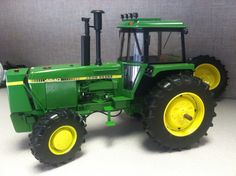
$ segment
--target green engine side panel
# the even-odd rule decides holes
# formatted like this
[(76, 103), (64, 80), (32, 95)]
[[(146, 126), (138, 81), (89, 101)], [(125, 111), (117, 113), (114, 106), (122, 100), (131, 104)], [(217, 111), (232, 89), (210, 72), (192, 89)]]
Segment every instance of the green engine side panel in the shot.
[(37, 84), (30, 84), (30, 87), (33, 95), (33, 99), (34, 105), (36, 110), (40, 110), (41, 109), (41, 105), (45, 110), (47, 105), (46, 102), (46, 92), (45, 83), (39, 83)]
[(78, 64), (74, 64), (68, 65), (69, 64), (59, 65), (53, 65), (46, 67), (32, 67), (30, 70), (28, 80), (31, 90), (33, 94), (33, 98), (36, 110), (40, 110), (42, 106), (46, 110), (50, 109), (65, 108), (75, 108), (81, 103), (80, 98), (80, 93), (82, 90), (86, 92), (93, 92), (98, 95), (98, 91), (109, 91), (118, 88), (119, 82), (118, 80), (121, 80), (122, 77), (121, 72), (121, 68), (120, 64), (116, 63), (106, 63), (100, 66), (93, 65), (87, 66), (82, 66)]
[(32, 108), (30, 103), (28, 97), (26, 90), (24, 87), (24, 85), (19, 85), (17, 86), (8, 86), (8, 96), (10, 104), (10, 110), (12, 113), (17, 112), (25, 112), (32, 111)]
[(76, 107), (77, 105), (77, 92), (76, 81), (70, 81), (66, 82), (58, 82), (46, 83), (46, 90), (47, 96), (46, 94), (47, 104), (47, 109), (65, 108), (72, 107)]
[(28, 70), (27, 68), (22, 68), (24, 69), (14, 69), (8, 70), (6, 75), (7, 83), (8, 96), (10, 107), (10, 109), (11, 113), (20, 112), (25, 112), (32, 111), (32, 109), (28, 96), (24, 83), (25, 76)]

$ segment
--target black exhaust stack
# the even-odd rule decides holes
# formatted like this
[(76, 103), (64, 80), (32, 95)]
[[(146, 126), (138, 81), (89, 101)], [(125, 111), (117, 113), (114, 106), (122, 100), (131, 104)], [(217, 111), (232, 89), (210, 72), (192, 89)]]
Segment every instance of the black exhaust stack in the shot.
[(90, 65), (90, 27), (92, 27), (95, 29), (96, 33), (96, 65), (102, 65), (101, 56), (101, 39), (102, 21), (102, 14), (105, 12), (101, 10), (94, 10), (90, 12), (94, 14), (94, 26), (90, 26), (89, 23), (90, 18), (82, 18), (82, 21), (85, 22), (85, 35), (82, 35), (81, 38), (81, 65), (84, 66)]
[(94, 14), (94, 28), (96, 32), (96, 65), (102, 65), (101, 56), (101, 38), (102, 22), (102, 14), (105, 12), (101, 10), (94, 10), (90, 12)]
[(91, 19), (87, 18), (82, 18), (82, 21), (85, 22), (85, 35), (82, 35), (81, 38), (81, 65), (84, 66), (90, 65), (90, 37), (89, 20)]

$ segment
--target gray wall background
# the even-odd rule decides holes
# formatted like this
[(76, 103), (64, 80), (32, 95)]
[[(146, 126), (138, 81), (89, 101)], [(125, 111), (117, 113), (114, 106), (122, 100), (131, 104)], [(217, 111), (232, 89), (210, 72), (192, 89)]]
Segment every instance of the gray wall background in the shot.
[[(4, 62), (7, 60), (20, 64), (24, 63), (31, 66), (36, 65), (43, 65), (65, 63), (73, 63), (80, 62), (80, 36), (83, 32), (83, 24), (81, 21), (81, 16), (92, 16), (89, 12), (93, 9), (102, 9), (106, 11), (103, 20), (102, 47), (102, 56), (103, 60), (115, 60), (118, 55), (119, 46), (117, 25), (120, 20), (120, 14), (130, 12), (139, 12), (140, 16), (145, 17), (160, 17), (164, 19), (178, 19), (182, 20), (188, 25), (189, 33), (186, 39), (187, 56), (192, 57), (202, 54), (206, 54), (213, 55), (222, 60), (229, 72), (230, 79), (230, 83), (227, 90), (224, 95), (226, 97), (236, 98), (236, 36), (235, 32), (236, 28), (236, 0), (112, 0), (15, 0), (0, 0), (0, 61)], [(95, 46), (93, 44), (91, 48), (94, 63)], [(92, 39), (91, 43), (94, 43), (94, 36), (92, 31)]]

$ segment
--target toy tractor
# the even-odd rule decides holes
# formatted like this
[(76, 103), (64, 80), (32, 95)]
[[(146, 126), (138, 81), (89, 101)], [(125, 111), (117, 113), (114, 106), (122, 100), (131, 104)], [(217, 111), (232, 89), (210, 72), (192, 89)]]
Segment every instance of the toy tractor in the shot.
[[(89, 18), (82, 18), (85, 24), (85, 34), (81, 38), (81, 65), (77, 64), (54, 65), (7, 70), (7, 83), (12, 122), (16, 132), (33, 132), (29, 135), (32, 154), (41, 162), (52, 165), (58, 165), (68, 162), (80, 148), (85, 139), (86, 129), (86, 120), (92, 113), (99, 112), (104, 113), (107, 117), (106, 126), (115, 126), (114, 113), (123, 111), (131, 116), (142, 115), (145, 131), (152, 139), (165, 148), (178, 150), (190, 147), (202, 137), (212, 125), (212, 120), (215, 115), (214, 109), (216, 104), (208, 85), (198, 78), (193, 76), (195, 65), (187, 61), (185, 54), (185, 42), (186, 26), (180, 21), (169, 21), (156, 18), (139, 18), (137, 13), (122, 15), (122, 20), (118, 27), (120, 39), (120, 54), (117, 61), (113, 63), (101, 63), (101, 46), (100, 37), (102, 26), (102, 17), (103, 11), (94, 10), (94, 25), (90, 27)], [(94, 28), (96, 33), (96, 64), (90, 64), (90, 28)]]

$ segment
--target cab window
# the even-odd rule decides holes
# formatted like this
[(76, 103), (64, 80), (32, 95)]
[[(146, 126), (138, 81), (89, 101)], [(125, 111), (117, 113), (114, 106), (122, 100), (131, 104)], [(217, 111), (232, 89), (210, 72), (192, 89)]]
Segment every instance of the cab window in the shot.
[(149, 35), (150, 44), (149, 45), (149, 53), (148, 62), (151, 63), (169, 63), (182, 62), (182, 53), (181, 36), (181, 32), (163, 32), (160, 31), (156, 32), (150, 32)]
[(143, 62), (144, 44), (143, 39), (144, 41), (143, 34), (144, 33), (138, 32), (122, 32), (120, 35), (120, 39), (121, 43), (120, 48), (120, 60), (125, 61), (139, 62)]

